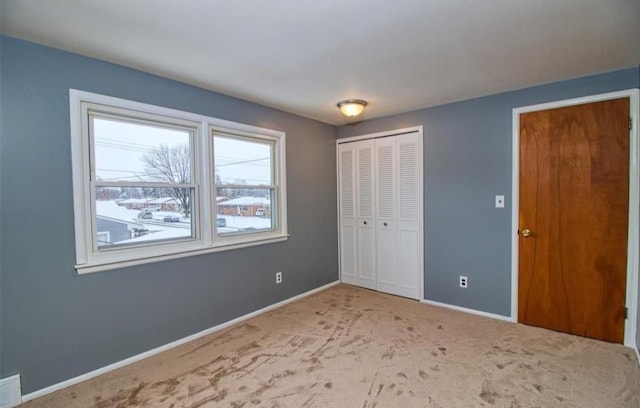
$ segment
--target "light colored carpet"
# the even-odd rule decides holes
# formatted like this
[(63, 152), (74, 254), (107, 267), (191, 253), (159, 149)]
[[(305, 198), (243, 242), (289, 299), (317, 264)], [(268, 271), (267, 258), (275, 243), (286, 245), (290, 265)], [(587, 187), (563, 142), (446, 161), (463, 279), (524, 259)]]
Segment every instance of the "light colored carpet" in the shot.
[(183, 408), (210, 407), (352, 407), (356, 408), (391, 407), (581, 407), (640, 407), (640, 371), (633, 351), (622, 346), (471, 315), (344, 285), (339, 285), (250, 320), (139, 362), (25, 404), (23, 408), (124, 407), (160, 407)]

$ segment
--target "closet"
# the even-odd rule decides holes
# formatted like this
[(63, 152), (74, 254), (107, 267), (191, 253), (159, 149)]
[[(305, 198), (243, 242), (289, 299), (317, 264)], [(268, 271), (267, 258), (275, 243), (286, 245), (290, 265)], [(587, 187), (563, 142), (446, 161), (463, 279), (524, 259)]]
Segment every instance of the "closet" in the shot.
[(422, 128), (418, 127), (354, 138), (338, 140), (338, 181), (340, 261), (341, 281), (347, 283), (392, 294), (415, 299), (420, 299), (423, 272), (422, 167)]

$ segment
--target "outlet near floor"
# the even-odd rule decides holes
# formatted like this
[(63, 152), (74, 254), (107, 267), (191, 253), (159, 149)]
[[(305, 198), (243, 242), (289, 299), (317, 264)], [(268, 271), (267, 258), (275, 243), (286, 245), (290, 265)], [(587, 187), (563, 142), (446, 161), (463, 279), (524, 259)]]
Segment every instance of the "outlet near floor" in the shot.
[(283, 272), (277, 272), (276, 275), (276, 284), (278, 284), (282, 283), (283, 278), (282, 273)]
[(465, 276), (460, 276), (459, 279), (459, 286), (462, 288), (467, 288), (468, 282), (468, 278)]

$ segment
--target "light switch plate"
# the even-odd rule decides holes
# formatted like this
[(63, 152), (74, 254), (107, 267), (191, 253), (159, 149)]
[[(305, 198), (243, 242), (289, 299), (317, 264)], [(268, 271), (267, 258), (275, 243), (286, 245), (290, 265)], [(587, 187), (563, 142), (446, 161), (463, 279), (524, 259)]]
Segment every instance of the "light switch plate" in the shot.
[(496, 195), (495, 198), (495, 207), (498, 208), (504, 208), (505, 206), (505, 196), (503, 195)]

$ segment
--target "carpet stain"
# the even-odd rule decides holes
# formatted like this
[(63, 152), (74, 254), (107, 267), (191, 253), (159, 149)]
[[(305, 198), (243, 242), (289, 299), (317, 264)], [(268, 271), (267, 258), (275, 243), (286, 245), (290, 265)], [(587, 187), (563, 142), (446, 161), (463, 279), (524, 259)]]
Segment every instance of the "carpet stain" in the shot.
[(498, 398), (499, 394), (492, 389), (491, 385), (486, 379), (483, 383), (481, 391), (479, 395), (480, 398), (486, 402), (493, 405), (496, 401), (496, 398)]
[(250, 343), (245, 345), (238, 348), (236, 352), (239, 356), (240, 355), (244, 354), (254, 349), (258, 349), (262, 346), (256, 341), (254, 341)]
[(158, 388), (162, 386), (164, 386), (164, 387), (161, 392), (161, 394), (166, 395), (170, 395), (174, 393), (177, 388), (180, 384), (180, 381), (176, 378), (171, 378), (166, 380), (153, 383), (151, 386), (152, 389)]
[(393, 346), (388, 346), (381, 358), (383, 360), (391, 360), (393, 359), (395, 354), (395, 350)]
[(196, 408), (201, 407), (210, 402), (219, 402), (225, 399), (228, 394), (228, 390), (227, 389), (223, 389), (223, 390), (213, 395), (207, 397), (195, 402), (188, 407), (191, 408)]
[(353, 338), (345, 340), (340, 343), (340, 347), (345, 347), (349, 346), (358, 341), (362, 339), (363, 339), (364, 336), (362, 335), (357, 335), (353, 337)]
[(233, 326), (224, 333), (184, 353), (176, 357), (179, 358), (183, 358), (210, 346), (219, 346), (233, 341), (246, 336), (259, 330), (259, 328), (248, 323), (244, 323), (237, 326)]

